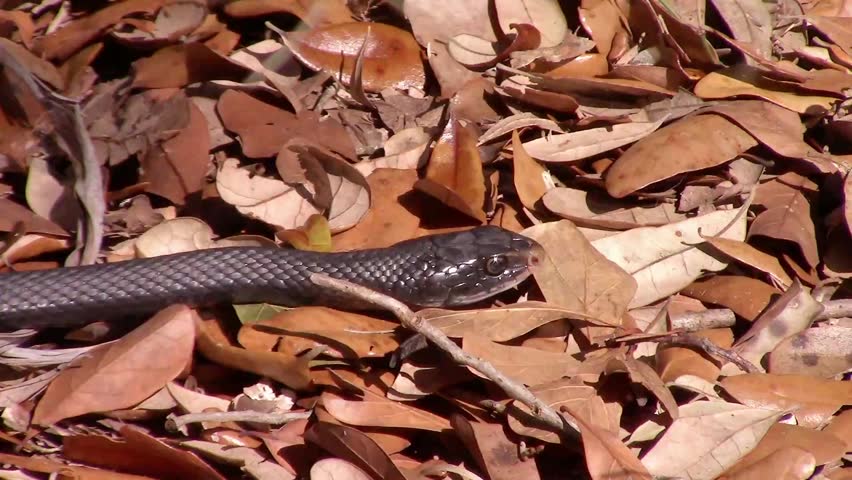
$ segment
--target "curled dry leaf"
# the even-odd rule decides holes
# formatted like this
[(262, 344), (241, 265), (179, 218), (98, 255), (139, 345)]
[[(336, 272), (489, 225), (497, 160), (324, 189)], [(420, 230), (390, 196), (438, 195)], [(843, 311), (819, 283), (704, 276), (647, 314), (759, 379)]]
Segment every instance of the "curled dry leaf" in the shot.
[(590, 244), (576, 227), (568, 221), (558, 221), (539, 225), (526, 229), (523, 233), (534, 239), (543, 246), (547, 254), (533, 270), (533, 274), (546, 299), (551, 303), (565, 307), (606, 325), (615, 326), (621, 325), (623, 316), (636, 291), (636, 281), (618, 265), (609, 260)]
[(306, 390), (311, 384), (308, 361), (303, 358), (296, 358), (277, 353), (260, 351), (251, 351), (231, 345), (229, 339), (218, 322), (214, 320), (197, 322), (197, 347), (199, 352), (212, 362), (238, 370), (268, 377), (296, 390)]
[(425, 177), (415, 184), (415, 188), (437, 199), (448, 206), (481, 222), (485, 221), (484, 203), (485, 199), (485, 181), (480, 154), (476, 144), (477, 136), (473, 124), (452, 117), (434, 148), (427, 166)]
[(503, 61), (515, 52), (536, 49), (540, 44), (541, 38), (540, 33), (534, 26), (527, 24), (512, 24), (511, 28), (514, 32), (506, 34), (505, 41), (496, 43), (468, 34), (459, 34), (450, 39), (447, 48), (453, 59), (473, 70), (482, 70), (490, 68)]
[[(720, 373), (720, 369), (716, 362), (706, 354), (702, 354), (692, 348), (676, 346), (660, 346), (655, 353), (656, 368), (664, 382), (676, 382), (680, 377), (689, 376), (697, 377), (705, 380), (711, 384), (716, 381)], [(721, 348), (729, 348), (732, 344), (734, 338), (730, 328), (720, 328), (719, 329), (705, 330), (693, 333), (698, 337), (707, 339)]]
[(642, 227), (593, 241), (592, 245), (610, 260), (632, 275), (638, 284), (638, 288), (629, 308), (644, 306), (677, 292), (708, 271), (718, 271), (725, 268), (726, 262), (704, 252), (697, 247), (703, 242), (702, 235), (710, 235), (739, 240), (745, 239), (746, 217), (741, 209), (719, 211), (660, 227)]
[(73, 368), (66, 369), (52, 382), (38, 404), (33, 414), (32, 422), (39, 425), (48, 426), (67, 418), (85, 414), (132, 407), (162, 388), (180, 374), (191, 361), (194, 344), (196, 312), (182, 305), (176, 305), (163, 310), (144, 324), (114, 343), (101, 346), (82, 358)]
[(615, 229), (622, 230), (646, 226), (659, 226), (684, 220), (687, 216), (677, 212), (674, 205), (670, 203), (662, 202), (655, 204), (628, 202), (614, 199), (595, 191), (588, 192), (584, 190), (563, 187), (549, 189), (542, 199), (544, 206), (556, 215), (569, 220), (580, 226), (595, 228)]
[(617, 198), (622, 198), (644, 187), (680, 174), (713, 167), (732, 160), (738, 155), (757, 145), (757, 141), (745, 131), (721, 116), (710, 114), (684, 118), (647, 136), (630, 147), (609, 169), (606, 174), (606, 189), (609, 194)]
[(149, 229), (137, 239), (134, 246), (137, 257), (144, 258), (210, 248), (214, 243), (214, 233), (210, 226), (200, 219), (189, 217), (182, 217), (163, 222)]
[(366, 177), (378, 168), (411, 169), (417, 169), (424, 159), (424, 154), (433, 138), (421, 127), (413, 127), (401, 131), (389, 138), (385, 143), (384, 148), (385, 156), (359, 162), (355, 167)]
[(557, 0), (495, 0), (494, 7), (500, 29), (504, 35), (510, 31), (513, 25), (526, 24), (533, 26), (540, 34), (540, 44), (533, 48), (545, 48), (554, 47), (562, 43), (569, 30), (562, 8)]
[(707, 73), (694, 87), (694, 94), (705, 99), (718, 99), (736, 97), (756, 97), (764, 99), (801, 114), (808, 113), (816, 114), (830, 110), (836, 99), (832, 97), (803, 95), (788, 88), (780, 87), (776, 89), (758, 87), (750, 81), (759, 80), (755, 78), (740, 79), (735, 72), (727, 71)]
[(364, 89), (371, 92), (379, 92), (386, 88), (408, 89), (413, 88), (420, 90), (424, 89), (425, 73), (420, 54), (420, 47), (410, 33), (393, 26), (379, 23), (352, 22), (315, 28), (306, 32), (295, 32), (283, 37), (283, 41), (304, 64), (314, 70), (322, 70), (339, 77), (347, 85), (351, 81), (356, 59), (366, 39), (367, 43), (363, 50), (363, 61), (362, 80)]
[(773, 409), (752, 407), (718, 401), (697, 401), (680, 407), (680, 417), (674, 421), (654, 447), (642, 458), (642, 462), (652, 475), (667, 477), (684, 477), (696, 480), (711, 480), (738, 461), (743, 454), (753, 449), (770, 428), (785, 412)]
[(752, 325), (750, 329), (737, 341), (735, 348), (741, 356), (759, 366), (764, 355), (770, 352), (783, 340), (807, 329), (811, 324), (824, 309), (823, 305), (812, 297), (809, 291), (796, 280), (790, 288), (767, 309), (763, 313)]
[(529, 112), (524, 112), (506, 117), (499, 120), (480, 136), (477, 145), (482, 145), (500, 137), (515, 130), (519, 130), (528, 127), (536, 127), (540, 129), (554, 131), (560, 133), (564, 133), (562, 129), (557, 123), (552, 120), (539, 117)]
[(524, 149), (517, 131), (513, 131), (512, 138), (514, 175), (513, 177), (517, 193), (523, 205), (528, 209), (532, 211), (537, 210), (540, 199), (545, 195), (552, 181), (548, 171), (531, 157), (527, 153)]
[[(250, 171), (240, 167), (237, 159), (227, 159), (221, 166), (216, 179), (217, 190), (224, 201), (233, 205), (242, 213), (282, 229), (294, 229), (303, 225), (313, 214), (324, 213), (313, 203), (315, 198), (304, 198), (303, 190), (293, 187), (279, 180), (258, 176), (252, 177)], [(327, 173), (329, 190), (333, 196), (328, 213), (330, 226), (333, 232), (345, 230), (357, 223), (369, 209), (370, 197), (367, 183), (354, 168), (344, 162), (338, 162), (330, 157), (320, 156), (318, 159)]]
[(554, 135), (546, 136), (524, 143), (524, 147), (530, 155), (544, 162), (573, 162), (585, 159), (636, 141), (649, 135), (660, 127), (667, 117), (664, 117), (654, 122), (637, 122), (618, 124), (610, 126)]

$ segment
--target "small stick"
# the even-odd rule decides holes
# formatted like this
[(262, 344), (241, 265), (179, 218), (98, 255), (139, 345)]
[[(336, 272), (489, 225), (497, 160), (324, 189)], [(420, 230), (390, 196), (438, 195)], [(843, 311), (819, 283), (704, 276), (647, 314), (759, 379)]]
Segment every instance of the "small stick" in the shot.
[(270, 413), (247, 410), (243, 411), (211, 412), (205, 412), (191, 413), (178, 416), (171, 416), (167, 419), (166, 426), (169, 429), (175, 431), (180, 429), (186, 425), (191, 423), (212, 422), (250, 422), (268, 424), (274, 425), (283, 424), (296, 420), (309, 418), (312, 414), (310, 411), (306, 412), (292, 412)]
[(472, 356), (466, 353), (439, 329), (423, 319), (400, 301), (365, 287), (346, 281), (332, 278), (322, 274), (311, 274), (311, 281), (320, 286), (335, 290), (386, 309), (395, 315), (404, 327), (421, 334), (431, 342), (445, 352), (457, 363), (474, 369), (496, 384), (509, 396), (530, 408), (533, 416), (557, 431), (573, 438), (578, 438), (579, 433), (576, 427), (567, 421), (548, 405), (537, 397), (523, 385), (511, 379), (500, 371), (489, 362)]

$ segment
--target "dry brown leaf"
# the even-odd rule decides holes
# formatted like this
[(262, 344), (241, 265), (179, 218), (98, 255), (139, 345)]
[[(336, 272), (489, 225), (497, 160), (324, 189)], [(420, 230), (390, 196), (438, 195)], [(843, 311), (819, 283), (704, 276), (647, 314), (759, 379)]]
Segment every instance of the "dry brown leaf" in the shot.
[(759, 461), (732, 473), (726, 473), (719, 477), (720, 480), (746, 480), (758, 478), (770, 478), (782, 480), (803, 480), (811, 478), (817, 465), (811, 453), (798, 447), (784, 447), (773, 452)]
[(178, 205), (184, 204), (186, 196), (201, 191), (211, 163), (208, 152), (210, 148), (210, 137), (204, 115), (197, 107), (190, 103), (189, 123), (174, 136), (162, 143), (160, 148), (151, 150), (141, 160), (144, 172), (140, 180), (148, 183), (146, 191), (163, 197)]
[(558, 216), (570, 220), (579, 226), (623, 230), (645, 226), (659, 226), (687, 219), (686, 215), (678, 213), (673, 204), (664, 202), (654, 204), (643, 202), (617, 200), (596, 191), (588, 191), (564, 187), (557, 187), (548, 190), (542, 199), (545, 207)]
[(636, 280), (638, 288), (630, 304), (630, 308), (646, 305), (677, 292), (708, 271), (718, 271), (726, 268), (727, 262), (716, 258), (696, 247), (701, 244), (703, 235), (716, 236), (741, 240), (745, 237), (746, 217), (740, 209), (718, 211), (660, 227), (641, 227), (593, 241), (592, 245), (606, 257), (632, 275)]
[(144, 324), (114, 343), (105, 345), (89, 353), (72, 368), (66, 369), (50, 385), (34, 411), (32, 420), (35, 424), (47, 426), (67, 418), (94, 412), (99, 412), (132, 407), (162, 388), (184, 371), (192, 358), (197, 314), (186, 306), (178, 305), (163, 310)]
[[(581, 413), (565, 404), (563, 408), (573, 417), (579, 426), (582, 437), (587, 465), (592, 478), (596, 479), (621, 478), (629, 480), (651, 480), (651, 474), (630, 449), (620, 441), (616, 434), (601, 427), (597, 421), (594, 411), (587, 417)], [(597, 402), (591, 402), (591, 405), (598, 405), (596, 410), (604, 410), (603, 402), (597, 396)]]
[(765, 236), (793, 242), (799, 246), (804, 258), (811, 267), (816, 266), (820, 260), (814, 224), (811, 214), (811, 208), (807, 198), (802, 192), (810, 181), (803, 177), (792, 173), (759, 185), (755, 198), (755, 204), (767, 206), (767, 210), (759, 214), (754, 220), (749, 231), (749, 238), (756, 236)]
[(517, 75), (505, 79), (500, 83), (497, 92), (519, 100), (532, 106), (563, 113), (573, 113), (578, 109), (579, 105), (578, 100), (571, 95), (567, 94), (542, 90), (534, 87), (533, 83), (527, 76)]
[(288, 140), (297, 137), (308, 138), (351, 160), (356, 158), (354, 147), (346, 129), (338, 122), (330, 118), (321, 119), (317, 113), (310, 111), (301, 112), (297, 115), (256, 99), (244, 93), (229, 90), (222, 94), (217, 105), (217, 111), (221, 117), (224, 127), (240, 135), (243, 153), (250, 158), (262, 158), (274, 156)]
[(852, 404), (852, 383), (798, 375), (745, 374), (724, 378), (720, 384), (732, 397), (745, 405), (756, 408), (770, 408), (778, 410), (793, 411), (796, 415), (800, 425), (819, 426), (841, 406)]
[(709, 72), (694, 86), (694, 94), (706, 99), (717, 99), (735, 97), (755, 97), (762, 98), (798, 113), (817, 113), (829, 110), (836, 99), (832, 97), (803, 95), (785, 89), (765, 87), (759, 87), (752, 83), (756, 79), (750, 78), (736, 78), (737, 73), (729, 71)]
[(346, 0), (237, 0), (226, 3), (223, 7), (224, 12), (231, 17), (240, 18), (249, 18), (278, 13), (289, 13), (295, 15), (309, 26), (314, 27), (340, 23), (346, 23), (352, 21), (352, 13), (347, 4)]
[(98, 10), (90, 15), (79, 18), (50, 34), (40, 38), (36, 45), (37, 50), (46, 58), (52, 60), (63, 60), (105, 33), (121, 19), (130, 15), (140, 13), (151, 14), (159, 9), (165, 2), (161, 0), (131, 0), (111, 5)]
[(698, 401), (680, 407), (680, 418), (674, 421), (651, 450), (642, 458), (642, 462), (653, 476), (684, 477), (693, 480), (712, 480), (754, 448), (762, 437), (784, 412), (767, 408), (752, 408), (737, 404), (718, 401)]
[(380, 357), (394, 350), (400, 345), (391, 332), (398, 327), (397, 323), (349, 312), (339, 311), (323, 307), (303, 307), (282, 312), (269, 319), (242, 327), (238, 335), (238, 342), (245, 348), (249, 350), (281, 352), (289, 356), (293, 356), (321, 345), (329, 347), (324, 353), (339, 358), (361, 358)]
[(280, 353), (251, 351), (236, 347), (231, 344), (216, 320), (198, 322), (197, 333), (197, 347), (199, 352), (212, 362), (238, 370), (268, 377), (296, 390), (304, 390), (310, 387), (311, 379), (307, 359), (298, 357), (294, 358)]
[(101, 435), (80, 435), (64, 437), (63, 445), (63, 453), (69, 460), (96, 465), (115, 470), (122, 470), (138, 474), (168, 479), (191, 478), (206, 480), (225, 480), (223, 476), (192, 453), (177, 449), (135, 427), (127, 425), (119, 429), (124, 441), (115, 441)]
[(320, 421), (311, 426), (304, 434), (305, 439), (309, 442), (319, 446), (336, 457), (344, 459), (349, 461), (363, 470), (370, 473), (372, 477), (390, 480), (406, 480), (406, 476), (397, 468), (385, 452), (367, 435), (357, 429), (351, 427)]
[(221, 55), (202, 43), (188, 43), (166, 47), (158, 50), (152, 55), (133, 62), (133, 87), (150, 89), (182, 87), (193, 83), (211, 80), (223, 80), (240, 81), (252, 72), (240, 64)]
[[(712, 383), (716, 381), (720, 372), (719, 361), (710, 357), (705, 353), (692, 348), (677, 346), (661, 346), (656, 350), (656, 368), (664, 382), (674, 382), (678, 378), (685, 375), (696, 376)], [(731, 329), (725, 328), (699, 331), (692, 334), (698, 337), (705, 338), (721, 348), (729, 348), (733, 342), (733, 334)]]
[(562, 306), (608, 325), (616, 326), (621, 325), (622, 318), (636, 291), (636, 282), (631, 276), (603, 255), (589, 243), (572, 223), (564, 220), (540, 225), (526, 229), (524, 233), (539, 242), (544, 248), (547, 254), (533, 269), (533, 273), (546, 299), (551, 303)]
[(413, 190), (413, 185), (419, 180), (416, 170), (401, 170), (386, 168), (380, 168), (373, 172), (367, 179), (371, 189), (373, 205), (361, 222), (353, 228), (333, 237), (334, 251), (387, 247), (400, 241), (435, 233), (439, 233), (469, 228), (471, 221), (469, 217), (443, 206), (431, 197)]
[[(475, 333), (497, 342), (504, 342), (521, 336), (536, 328), (551, 322), (562, 319), (577, 319), (586, 322), (601, 322), (595, 318), (559, 305), (541, 302), (529, 301), (506, 306), (479, 310), (471, 310), (455, 311), (429, 308), (418, 311), (418, 315), (425, 319), (451, 337), (456, 338), (464, 337), (467, 333)], [(605, 326), (609, 324), (599, 323)]]
[(364, 391), (362, 398), (348, 398), (327, 389), (321, 396), (321, 401), (326, 410), (338, 420), (346, 424), (362, 426), (411, 429), (438, 432), (451, 428), (448, 420), (433, 413), (406, 402), (394, 402), (369, 390)]
[(168, 3), (159, 9), (153, 19), (144, 22), (126, 21), (123, 29), (114, 31), (110, 34), (121, 43), (137, 48), (149, 48), (154, 49), (187, 39), (196, 40), (190, 34), (201, 26), (208, 14), (206, 5), (193, 2), (174, 2)]
[(815, 150), (803, 140), (802, 135), (805, 129), (801, 122), (800, 117), (793, 111), (765, 101), (754, 101), (742, 100), (740, 101), (725, 102), (702, 109), (701, 113), (713, 112), (724, 116), (741, 127), (761, 143), (775, 152), (786, 157), (808, 161), (825, 172), (835, 171), (835, 167), (829, 163), (828, 156)]
[(777, 451), (791, 447), (803, 449), (813, 455), (815, 466), (823, 465), (837, 461), (845, 454), (846, 443), (831, 433), (789, 424), (779, 423), (772, 426), (757, 446), (725, 473), (733, 476), (743, 469), (748, 468)]
[(824, 378), (832, 378), (852, 369), (852, 358), (848, 355), (852, 350), (852, 328), (836, 325), (823, 325), (819, 327), (812, 327), (796, 335), (787, 338), (778, 344), (769, 356), (767, 371), (774, 374), (789, 374), (808, 375)]
[(606, 191), (615, 198), (622, 198), (652, 184), (685, 173), (717, 166), (732, 160), (738, 155), (757, 145), (757, 141), (745, 131), (721, 116), (709, 114), (683, 118), (643, 138), (628, 149), (606, 172)]
[(482, 168), (482, 161), (476, 143), (478, 136), (474, 131), (474, 126), (467, 121), (451, 118), (434, 148), (427, 166), (425, 178), (415, 182), (415, 188), (439, 200), (450, 207), (481, 222), (485, 221), (484, 203), (485, 199), (485, 180)]
[(518, 450), (516, 443), (508, 438), (501, 423), (487, 423), (468, 419), (456, 413), (451, 419), (454, 431), (477, 463), (481, 470), (487, 473), (489, 478), (495, 480), (526, 479), (535, 480), (540, 478), (535, 462), (523, 457)]
[(785, 271), (776, 257), (769, 255), (746, 243), (741, 241), (731, 239), (712, 237), (707, 237), (706, 242), (721, 252), (745, 264), (770, 275), (774, 283), (782, 288), (787, 288), (791, 286), (793, 281)]
[[(107, 471), (86, 467), (70, 465), (64, 462), (52, 460), (48, 458), (29, 455), (23, 456), (0, 453), (0, 460), (6, 464), (24, 469), (30, 472), (35, 472), (60, 475), (75, 475), (79, 478), (84, 478), (88, 480), (144, 480), (138, 476), (112, 471)], [(150, 477), (142, 477), (146, 479)]]
[[(500, 371), (514, 380), (527, 385), (538, 385), (556, 380), (565, 376), (580, 378), (586, 381), (595, 382), (600, 375), (605, 361), (598, 359), (588, 360), (584, 362), (567, 353), (556, 353), (539, 350), (527, 347), (507, 346), (493, 342), (484, 337), (474, 334), (470, 334), (464, 337), (462, 347), (466, 353), (490, 362)], [(480, 375), (477, 371), (471, 369), (472, 373)]]
[(766, 283), (749, 277), (729, 275), (716, 275), (698, 280), (683, 289), (683, 294), (710, 304), (720, 305), (731, 309), (738, 315), (750, 321), (754, 321), (776, 296), (780, 296), (782, 291), (777, 289)]
[(379, 23), (351, 22), (320, 27), (304, 32), (293, 32), (284, 37), (284, 42), (305, 65), (315, 70), (322, 70), (339, 77), (344, 84), (350, 84), (356, 59), (366, 39), (367, 43), (363, 53), (363, 65), (362, 78), (364, 90), (378, 92), (386, 88), (411, 89), (423, 90), (425, 80), (425, 72), (420, 56), (420, 48), (411, 33), (393, 26)]
[(521, 142), (516, 129), (512, 134), (514, 177), (515, 188), (524, 206), (528, 209), (534, 211), (538, 209), (539, 200), (547, 193), (550, 180), (549, 172), (542, 166), (533, 160), (525, 150)]

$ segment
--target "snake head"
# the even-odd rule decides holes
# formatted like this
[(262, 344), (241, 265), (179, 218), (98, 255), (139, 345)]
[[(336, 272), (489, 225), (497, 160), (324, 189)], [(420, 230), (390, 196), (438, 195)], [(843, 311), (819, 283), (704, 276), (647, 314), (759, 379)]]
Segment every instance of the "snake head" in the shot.
[(529, 267), (537, 263), (544, 253), (541, 246), (529, 238), (495, 226), (485, 226), (466, 231), (432, 236), (432, 247), (424, 255), (430, 266), (417, 281), (416, 302), (421, 307), (440, 306), (458, 306), (478, 302), (517, 285), (530, 276)]

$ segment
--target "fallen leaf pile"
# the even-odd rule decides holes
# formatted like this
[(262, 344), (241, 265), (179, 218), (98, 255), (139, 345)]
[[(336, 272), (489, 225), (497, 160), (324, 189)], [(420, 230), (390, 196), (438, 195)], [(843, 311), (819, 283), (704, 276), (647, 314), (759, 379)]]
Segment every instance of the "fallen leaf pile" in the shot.
[(0, 10), (0, 218), (3, 271), (45, 269), (236, 245), (266, 245), (328, 252), (389, 246), (399, 241), (490, 224), (530, 236), (546, 249), (529, 282), (471, 308), (420, 310), (411, 317), (451, 339), (398, 361), (399, 346), (413, 333), (389, 311), (336, 311), (325, 306), (223, 305), (213, 308), (168, 307), (140, 324), (93, 322), (81, 330), (4, 332), (0, 337), (3, 478), (386, 479), (468, 478), (500, 479), (852, 479), (852, 2), (839, 0), (710, 2), (505, 0), (369, 0), (12, 2)]

